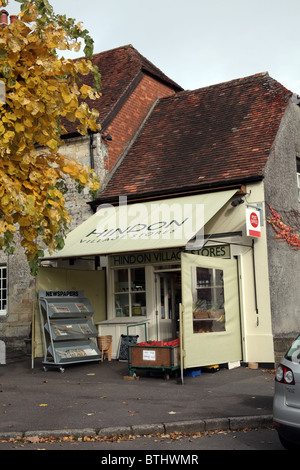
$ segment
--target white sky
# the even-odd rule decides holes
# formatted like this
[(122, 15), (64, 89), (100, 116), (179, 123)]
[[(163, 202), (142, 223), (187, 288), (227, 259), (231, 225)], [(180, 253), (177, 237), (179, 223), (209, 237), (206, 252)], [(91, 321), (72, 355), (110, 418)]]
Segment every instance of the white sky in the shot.
[[(190, 90), (266, 71), (290, 90), (300, 94), (300, 55), (299, 0), (126, 0), (49, 0), (56, 12), (83, 22), (83, 26), (89, 31), (95, 42), (94, 51), (96, 53), (124, 45), (131, 44), (142, 54), (185, 89)], [(10, 0), (7, 9), (11, 15), (19, 12), (19, 4), (14, 0)]]

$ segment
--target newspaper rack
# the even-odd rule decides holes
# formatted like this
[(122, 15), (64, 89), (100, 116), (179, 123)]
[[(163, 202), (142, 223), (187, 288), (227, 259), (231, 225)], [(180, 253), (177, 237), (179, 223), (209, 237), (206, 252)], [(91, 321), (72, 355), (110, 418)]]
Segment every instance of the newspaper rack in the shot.
[(72, 290), (68, 291), (39, 291), (38, 298), (42, 332), (43, 333), (44, 353), (43, 369), (47, 370), (49, 366), (57, 368), (64, 373), (64, 366), (77, 363), (100, 361), (101, 353), (97, 346), (97, 330), (93, 322), (93, 317), (94, 311), (89, 299), (85, 298), (83, 291)]

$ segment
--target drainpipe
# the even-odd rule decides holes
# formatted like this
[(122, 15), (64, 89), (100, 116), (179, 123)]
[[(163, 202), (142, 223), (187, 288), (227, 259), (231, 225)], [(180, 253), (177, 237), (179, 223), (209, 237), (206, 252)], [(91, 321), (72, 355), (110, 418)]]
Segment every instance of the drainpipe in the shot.
[(253, 266), (254, 284), (254, 288), (255, 302), (255, 306), (257, 317), (257, 327), (259, 324), (259, 318), (258, 313), (259, 315), (258, 307), (257, 294), (256, 275), (255, 259), (254, 244), (254, 239), (252, 239), (252, 258)]
[(90, 165), (91, 169), (94, 169), (94, 150), (93, 146), (94, 142), (94, 135), (92, 132), (90, 135)]

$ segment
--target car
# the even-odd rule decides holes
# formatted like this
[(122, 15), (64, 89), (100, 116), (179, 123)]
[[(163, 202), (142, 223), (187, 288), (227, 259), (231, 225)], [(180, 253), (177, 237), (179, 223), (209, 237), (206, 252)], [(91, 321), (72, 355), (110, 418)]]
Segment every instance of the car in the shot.
[(275, 389), (273, 403), (273, 420), (275, 429), (277, 430), (280, 441), (284, 448), (289, 450), (294, 449), (300, 449), (300, 334), (294, 341), (286, 354), (277, 368), (275, 376)]

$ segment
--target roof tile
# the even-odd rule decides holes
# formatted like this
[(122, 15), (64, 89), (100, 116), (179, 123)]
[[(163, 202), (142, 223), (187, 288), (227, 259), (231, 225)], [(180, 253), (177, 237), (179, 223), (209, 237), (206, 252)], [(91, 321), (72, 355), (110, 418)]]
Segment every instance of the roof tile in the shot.
[[(90, 107), (99, 110), (99, 120), (101, 124), (107, 119), (110, 113), (140, 72), (151, 74), (160, 80), (171, 85), (176, 91), (183, 90), (180, 86), (170, 79), (161, 71), (148, 60), (144, 57), (131, 45), (127, 45), (93, 55), (92, 60), (93, 65), (97, 66), (101, 75), (101, 90), (102, 96), (98, 99), (94, 101), (88, 99), (86, 100)], [(69, 134), (76, 131), (76, 124), (69, 123), (64, 122), (64, 126)], [(83, 77), (83, 82), (93, 86), (93, 77), (90, 75)]]
[(159, 100), (137, 139), (99, 196), (99, 200), (115, 198), (120, 195), (135, 196), (145, 196), (153, 193), (179, 191), (221, 183), (228, 184), (233, 181), (261, 176), (280, 124), (292, 93), (265, 73), (248, 77), (192, 91), (184, 91)]

